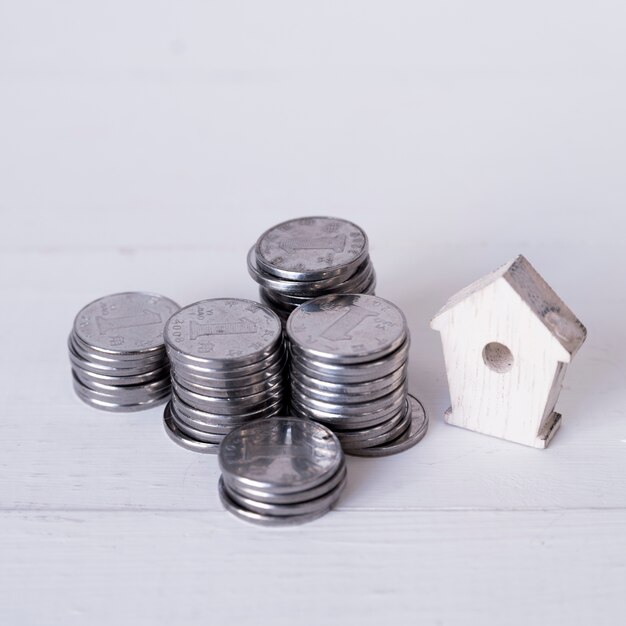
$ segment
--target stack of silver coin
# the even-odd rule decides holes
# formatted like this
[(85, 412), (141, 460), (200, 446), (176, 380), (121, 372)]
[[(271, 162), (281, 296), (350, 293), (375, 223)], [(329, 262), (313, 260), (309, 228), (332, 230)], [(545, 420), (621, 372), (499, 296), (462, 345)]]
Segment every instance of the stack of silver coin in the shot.
[(256, 421), (233, 430), (224, 440), (219, 451), (219, 462), (222, 473), (219, 483), (219, 495), (226, 509), (241, 519), (263, 525), (288, 525), (304, 523), (322, 516), (335, 505), (346, 483), (346, 464), (340, 443), (330, 430), (312, 421), (289, 417), (275, 417)]
[(152, 407), (166, 400), (170, 392), (169, 364), (163, 341), (163, 331), (166, 321), (180, 308), (176, 303), (158, 294), (135, 292), (128, 292), (106, 296), (87, 305), (78, 313), (68, 340), (68, 345), (73, 377), (74, 388), (79, 398), (93, 407), (113, 412), (130, 412)]
[(261, 301), (275, 311), (284, 322), (296, 307), (318, 296), (334, 293), (360, 293), (373, 294), (376, 282), (374, 269), (369, 257), (367, 236), (361, 228), (346, 220), (329, 217), (305, 217), (291, 220), (277, 225), (265, 232), (248, 253), (248, 270), (253, 279), (258, 283)]
[(291, 314), (286, 326), (291, 354), (290, 370), (292, 411), (298, 416), (313, 419), (330, 427), (338, 437), (346, 453), (364, 456), (384, 456), (404, 450), (418, 442), (426, 433), (427, 421), (422, 405), (408, 393), (407, 369), (410, 338), (405, 318), (400, 309), (384, 299), (369, 295), (332, 295), (321, 297), (304, 304)]
[(182, 309), (169, 320), (165, 329), (165, 343), (171, 363), (172, 397), (165, 410), (164, 422), (168, 435), (181, 446), (199, 452), (215, 453), (221, 441), (233, 428), (255, 419), (280, 414), (284, 409), (285, 369), (287, 355), (284, 345), (281, 323), (277, 315), (263, 305), (247, 300), (226, 298), (200, 301)]

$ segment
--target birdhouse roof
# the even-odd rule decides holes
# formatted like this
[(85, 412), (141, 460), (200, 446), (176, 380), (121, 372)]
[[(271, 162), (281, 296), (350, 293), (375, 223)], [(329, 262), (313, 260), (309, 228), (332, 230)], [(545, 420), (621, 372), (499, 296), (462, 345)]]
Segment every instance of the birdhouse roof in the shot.
[(514, 259), (488, 275), (483, 277), (452, 296), (445, 305), (432, 320), (434, 322), (463, 301), (501, 279), (505, 281), (520, 297), (537, 319), (545, 325), (552, 335), (570, 355), (574, 355), (586, 338), (586, 331), (585, 327), (533, 267), (524, 256), (520, 255)]

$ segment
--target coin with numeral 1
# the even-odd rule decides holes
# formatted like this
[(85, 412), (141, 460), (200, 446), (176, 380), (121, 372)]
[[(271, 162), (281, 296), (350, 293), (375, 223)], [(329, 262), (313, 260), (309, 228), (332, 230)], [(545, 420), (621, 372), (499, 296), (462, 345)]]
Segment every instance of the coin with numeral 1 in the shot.
[(284, 344), (281, 321), (272, 310), (261, 304), (243, 299), (222, 298), (204, 300), (188, 306), (173, 315), (166, 325), (165, 339), (171, 363), (172, 389), (172, 401), (165, 413), (164, 420), (168, 433), (173, 440), (189, 449), (201, 451), (213, 450), (207, 443), (213, 444), (222, 439), (234, 428), (258, 418), (265, 418), (281, 413), (285, 405), (284, 395), (287, 372), (286, 366), (287, 354)]
[(257, 265), (267, 274), (294, 281), (313, 281), (350, 273), (358, 267), (368, 256), (368, 240), (364, 231), (352, 222), (338, 218), (314, 216), (294, 219), (274, 226), (260, 236), (255, 248)]
[(226, 436), (219, 449), (218, 456), (222, 475), (218, 486), (220, 497), (226, 509), (241, 519), (262, 525), (288, 525), (310, 521), (329, 511), (337, 502), (346, 483), (346, 468), (343, 451), (337, 437), (326, 427), (311, 421), (290, 417), (275, 417), (260, 420), (238, 427)]
[(335, 363), (361, 363), (385, 356), (400, 347), (407, 338), (407, 326), (405, 317), (401, 310), (390, 302), (375, 296), (360, 294), (358, 295), (328, 295), (317, 298), (301, 306), (290, 315), (286, 328), (289, 339), (298, 350), (310, 358)]
[(68, 341), (68, 349), (72, 372), (74, 390), (79, 398), (91, 406), (107, 411), (128, 412), (151, 407), (167, 400), (170, 393), (170, 369), (163, 339), (163, 331), (166, 321), (180, 308), (173, 301), (157, 294), (138, 292), (126, 292), (102, 297), (83, 307), (76, 317)]
[(166, 321), (180, 308), (175, 302), (158, 294), (139, 292), (126, 292), (102, 297), (85, 306), (76, 316), (74, 324), (74, 333), (78, 339), (93, 350), (114, 355), (127, 353), (140, 354), (163, 349), (163, 331)]
[(200, 367), (219, 369), (231, 369), (236, 366), (244, 366), (260, 362), (274, 353), (282, 337), (282, 328), (279, 318), (265, 306), (249, 300), (229, 298), (204, 300), (190, 305), (177, 312), (167, 323), (164, 335), (170, 357)]

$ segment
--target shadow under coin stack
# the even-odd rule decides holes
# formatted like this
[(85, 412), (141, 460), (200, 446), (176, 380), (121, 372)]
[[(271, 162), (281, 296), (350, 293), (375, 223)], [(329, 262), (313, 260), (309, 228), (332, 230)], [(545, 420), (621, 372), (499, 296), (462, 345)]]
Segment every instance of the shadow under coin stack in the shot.
[(222, 474), (219, 483), (220, 498), (226, 509), (241, 519), (261, 525), (290, 525), (304, 523), (322, 516), (335, 505), (346, 483), (346, 468), (344, 456), (340, 443), (330, 430), (312, 421), (286, 417), (276, 417), (256, 421), (233, 430), (224, 440), (219, 451), (219, 461)]
[(160, 404), (168, 398), (170, 391), (169, 365), (163, 341), (163, 331), (166, 321), (180, 308), (176, 303), (155, 293), (128, 292), (103, 297), (89, 304), (78, 313), (68, 341), (69, 354), (72, 368), (74, 389), (81, 400), (94, 407), (108, 411), (127, 412), (142, 410)]
[(258, 283), (261, 301), (275, 311), (284, 322), (296, 307), (318, 296), (334, 293), (374, 293), (376, 281), (374, 269), (368, 253), (368, 240), (364, 231), (356, 225), (348, 221), (330, 217), (305, 217), (291, 220), (277, 225), (265, 232), (248, 254), (248, 270), (253, 279)]
[(292, 410), (296, 415), (321, 422), (333, 430), (339, 439), (346, 453), (361, 456), (384, 456), (405, 450), (418, 442), (425, 434), (428, 424), (422, 405), (408, 393), (407, 366), (410, 338), (404, 315), (395, 305), (379, 297), (367, 295), (331, 295), (318, 298), (303, 305), (290, 315), (287, 326), (291, 354), (290, 369)]
[(165, 329), (165, 342), (171, 363), (172, 397), (164, 411), (164, 423), (167, 433), (173, 441), (188, 449), (199, 452), (215, 453), (222, 439), (234, 428), (252, 420), (281, 413), (284, 407), (283, 395), (286, 358), (281, 323), (277, 316), (265, 306), (248, 300), (226, 298), (200, 301), (182, 309), (169, 320)]

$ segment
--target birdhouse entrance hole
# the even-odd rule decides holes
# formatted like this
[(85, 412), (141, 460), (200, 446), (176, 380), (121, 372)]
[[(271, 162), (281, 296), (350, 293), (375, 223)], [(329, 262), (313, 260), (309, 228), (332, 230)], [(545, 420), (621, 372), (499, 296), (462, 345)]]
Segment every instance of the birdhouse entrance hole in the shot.
[(498, 342), (492, 342), (487, 344), (483, 350), (483, 359), (486, 365), (492, 370), (499, 373), (506, 373), (512, 368), (514, 360), (513, 355), (508, 347)]

